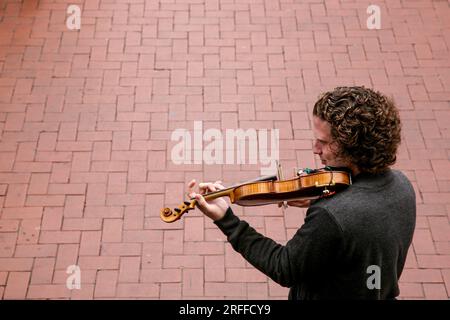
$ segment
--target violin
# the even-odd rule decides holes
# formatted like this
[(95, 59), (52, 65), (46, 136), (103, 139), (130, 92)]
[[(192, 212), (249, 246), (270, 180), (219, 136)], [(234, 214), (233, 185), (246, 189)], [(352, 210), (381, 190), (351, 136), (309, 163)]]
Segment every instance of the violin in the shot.
[[(346, 168), (340, 168), (326, 167), (319, 169), (301, 169), (296, 172), (297, 177), (286, 180), (282, 180), (281, 167), (278, 166), (278, 175), (264, 176), (216, 191), (202, 194), (206, 201), (215, 199), (221, 197), (228, 196), (231, 203), (243, 206), (258, 206), (272, 204), (283, 204), (286, 208), (286, 202), (298, 200), (308, 200), (329, 197), (352, 184), (351, 175), (350, 171)], [(165, 208), (161, 209), (160, 214), (161, 219), (165, 222), (170, 223), (178, 220), (187, 212), (194, 209), (197, 203), (196, 198), (192, 198), (188, 201), (185, 201), (175, 209)]]

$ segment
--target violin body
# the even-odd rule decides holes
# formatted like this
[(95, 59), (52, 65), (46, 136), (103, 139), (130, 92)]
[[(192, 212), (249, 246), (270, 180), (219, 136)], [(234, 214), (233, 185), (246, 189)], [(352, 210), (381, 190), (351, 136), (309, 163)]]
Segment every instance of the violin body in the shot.
[[(229, 196), (231, 203), (243, 206), (258, 206), (272, 204), (279, 204), (283, 202), (298, 200), (313, 199), (328, 197), (342, 190), (351, 185), (351, 174), (346, 171), (342, 171), (326, 169), (311, 170), (312, 173), (300, 174), (296, 177), (288, 180), (277, 180), (275, 175), (270, 181), (265, 177), (214, 192), (203, 194), (206, 201), (225, 196)], [(190, 210), (194, 209), (197, 203), (196, 199), (191, 199), (188, 201), (184, 201), (179, 207), (172, 210), (168, 208), (161, 209), (160, 216), (163, 221), (169, 223), (180, 219), (182, 215)]]
[(344, 189), (351, 183), (349, 174), (345, 172), (318, 172), (283, 181), (273, 181), (245, 184), (235, 188), (234, 192), (230, 194), (230, 202), (242, 206), (256, 206), (272, 204), (276, 204), (284, 201), (288, 201), (312, 199), (316, 199), (320, 197), (328, 196)]

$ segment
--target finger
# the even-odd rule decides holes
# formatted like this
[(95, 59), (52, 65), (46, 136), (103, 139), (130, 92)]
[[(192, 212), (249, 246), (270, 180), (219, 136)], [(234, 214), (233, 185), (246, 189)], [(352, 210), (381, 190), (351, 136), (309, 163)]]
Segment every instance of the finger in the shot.
[(214, 184), (214, 186), (217, 188), (215, 189), (221, 190), (226, 188), (221, 184), (223, 182), (219, 181), (216, 181)]
[(196, 193), (195, 198), (197, 202), (198, 207), (203, 211), (207, 211), (209, 206), (209, 205), (201, 194), (197, 194)]
[(216, 189), (212, 183), (200, 183), (199, 186), (201, 195), (202, 194), (204, 194), (210, 191), (212, 192), (216, 191)]
[(217, 191), (216, 187), (213, 183), (209, 183), (211, 184), (208, 184), (208, 190), (212, 192), (213, 192)]
[(208, 184), (210, 183), (203, 182), (201, 183), (199, 183), (199, 193), (202, 194), (206, 193), (208, 190)]
[(194, 179), (192, 180), (188, 183), (188, 193), (187, 191), (188, 196), (192, 198), (193, 197), (195, 196), (194, 187), (196, 183), (196, 180)]

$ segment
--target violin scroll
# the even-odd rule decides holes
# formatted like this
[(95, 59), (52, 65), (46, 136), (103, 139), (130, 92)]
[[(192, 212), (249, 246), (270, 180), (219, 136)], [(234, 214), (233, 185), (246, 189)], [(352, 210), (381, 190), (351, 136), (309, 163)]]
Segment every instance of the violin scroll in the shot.
[(193, 200), (189, 201), (184, 201), (183, 203), (173, 210), (167, 207), (160, 210), (160, 216), (163, 221), (167, 223), (171, 223), (176, 221), (180, 219), (182, 215), (183, 215), (187, 212), (194, 209), (196, 204), (196, 200)]

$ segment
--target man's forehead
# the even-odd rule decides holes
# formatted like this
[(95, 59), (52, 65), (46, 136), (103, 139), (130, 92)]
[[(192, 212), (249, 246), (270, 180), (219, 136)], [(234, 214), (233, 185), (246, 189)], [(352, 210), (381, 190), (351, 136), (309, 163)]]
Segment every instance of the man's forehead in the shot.
[(319, 136), (328, 137), (330, 136), (331, 132), (331, 127), (329, 123), (315, 116), (313, 116), (313, 126), (315, 134), (320, 138)]

